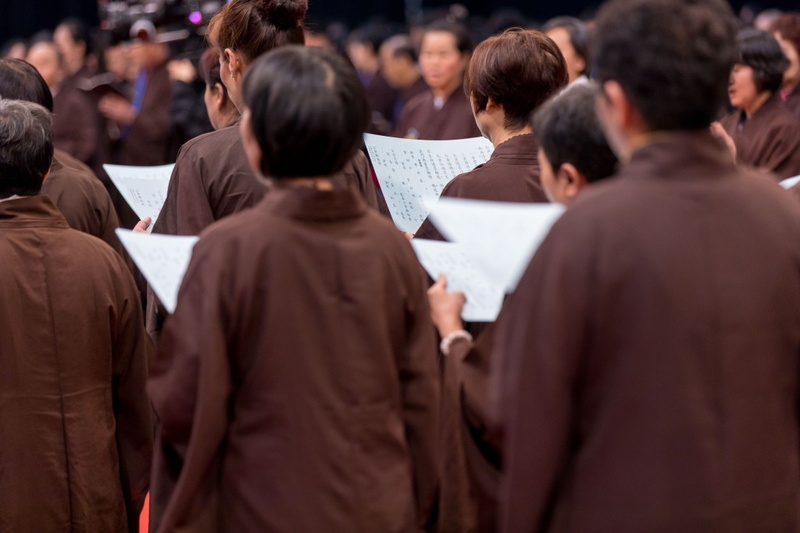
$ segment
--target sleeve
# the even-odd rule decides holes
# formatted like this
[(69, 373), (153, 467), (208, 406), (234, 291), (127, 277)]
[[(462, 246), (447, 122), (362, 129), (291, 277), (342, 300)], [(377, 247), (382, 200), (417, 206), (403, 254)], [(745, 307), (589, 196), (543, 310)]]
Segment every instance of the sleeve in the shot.
[(344, 172), (348, 185), (357, 187), (367, 204), (374, 209), (379, 209), (379, 205), (375, 186), (369, 161), (363, 152), (359, 150), (356, 154), (346, 166)]
[(144, 329), (139, 295), (128, 269), (121, 258), (115, 257), (121, 277), (119, 283), (119, 298), (120, 304), (113, 342), (112, 389), (116, 426), (116, 438), (120, 469), (121, 484), (126, 503), (130, 531), (137, 531), (140, 513), (148, 490), (153, 444), (153, 428), (152, 413), (146, 390), (147, 366), (152, 346)]
[(768, 149), (758, 166), (769, 170), (773, 172), (782, 180), (800, 174), (800, 140), (800, 124), (789, 127), (784, 127), (780, 128), (771, 135), (771, 141)]
[(566, 214), (555, 226), (533, 259), (514, 294), (508, 299), (503, 318), (498, 324), (495, 358), (497, 369), (492, 378), (499, 410), (498, 417), (504, 440), (503, 463), (506, 475), (501, 492), (500, 524), (503, 532), (525, 532), (546, 530), (546, 520), (560, 479), (569, 460), (575, 378), (579, 359), (585, 343), (590, 292), (588, 267), (593, 264), (578, 256), (586, 254), (590, 245), (560, 231), (566, 221)]
[(412, 274), (409, 285), (409, 302), (407, 310), (406, 347), (401, 361), (400, 372), (403, 399), (403, 419), (412, 460), (418, 515), (421, 528), (431, 526), (437, 496), (439, 463), (437, 447), (439, 423), (439, 383), (437, 363), (437, 351), (434, 326), (431, 321), (427, 298), (425, 276), (418, 264), (408, 243), (404, 241), (403, 246), (408, 247), (407, 271)]
[(153, 232), (174, 235), (197, 235), (206, 227), (215, 221), (203, 185), (203, 170), (199, 156), (193, 148), (194, 143), (181, 148), (179, 155), (171, 176), (165, 201), (159, 216), (154, 225)]

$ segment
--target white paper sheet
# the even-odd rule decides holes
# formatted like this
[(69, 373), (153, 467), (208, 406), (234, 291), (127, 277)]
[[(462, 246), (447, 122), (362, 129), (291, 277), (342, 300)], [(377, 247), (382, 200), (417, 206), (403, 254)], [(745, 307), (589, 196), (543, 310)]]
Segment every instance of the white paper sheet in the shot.
[(178, 291), (188, 266), (193, 248), (199, 237), (194, 236), (179, 236), (155, 234), (137, 233), (124, 229), (117, 229), (116, 234), (159, 299), (169, 313), (174, 312), (177, 302)]
[(443, 197), (436, 204), (430, 214), (431, 219), (439, 231), (450, 241), (468, 245), (483, 266), (487, 276), (501, 284), (507, 293), (513, 291), (531, 259), (552, 226), (565, 210), (560, 204), (545, 204), (492, 202)]
[(165, 202), (168, 187), (174, 164), (159, 166), (144, 167), (113, 165), (106, 164), (102, 166), (123, 197), (139, 218), (142, 219), (152, 217), (151, 229), (155, 222)]
[(365, 143), (388, 207), (396, 226), (404, 232), (415, 233), (425, 219), (448, 182), (461, 173), (467, 172), (486, 162), (493, 152), (493, 145), (483, 137), (448, 141), (431, 141), (396, 138), (365, 134)]
[(788, 190), (789, 189), (798, 183), (800, 183), (800, 175), (798, 175), (781, 181), (780, 184), (783, 188)]
[(437, 279), (440, 273), (446, 276), (449, 290), (457, 290), (465, 293), (466, 301), (462, 314), (462, 320), (478, 322), (491, 322), (495, 321), (502, 305), (504, 294), (504, 286), (488, 277), (477, 259), (466, 245), (455, 243), (417, 239), (413, 239), (411, 243), (420, 262), (433, 279)]

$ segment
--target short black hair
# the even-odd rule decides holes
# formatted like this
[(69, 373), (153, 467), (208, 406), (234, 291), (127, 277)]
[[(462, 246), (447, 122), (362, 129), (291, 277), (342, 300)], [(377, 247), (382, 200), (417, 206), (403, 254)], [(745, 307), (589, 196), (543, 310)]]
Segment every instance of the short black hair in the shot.
[(51, 112), (38, 104), (28, 101), (9, 99), (0, 99), (0, 198), (6, 198), (16, 195), (26, 196), (39, 194), (44, 178), (51, 165), (53, 153)]
[(544, 104), (533, 116), (533, 129), (540, 145), (555, 172), (565, 163), (571, 163), (590, 183), (611, 176), (616, 172), (618, 160), (608, 144), (596, 114), (595, 107), (596, 98), (599, 93), (599, 87), (592, 82), (574, 84)]
[(753, 80), (759, 92), (766, 91), (775, 92), (781, 87), (783, 79), (783, 73), (789, 67), (789, 62), (783, 53), (777, 40), (768, 32), (750, 28), (742, 30), (737, 37), (739, 56), (735, 63), (749, 66), (753, 72)]
[(73, 41), (77, 43), (82, 42), (86, 44), (86, 54), (88, 54), (90, 42), (89, 28), (85, 21), (79, 18), (74, 17), (70, 17), (61, 21), (58, 25), (58, 27), (64, 27), (69, 33)]
[(329, 176), (341, 171), (359, 148), (370, 117), (369, 110), (363, 87), (352, 67), (340, 55), (321, 49), (291, 45), (274, 50), (258, 58), (248, 70), (243, 83), (243, 101), (250, 114), (250, 125), (263, 154), (261, 172), (266, 176), (278, 178)]
[(0, 58), (0, 98), (7, 99), (22, 100), (36, 103), (53, 112), (53, 96), (45, 81), (35, 67), (23, 60), (19, 59)]
[[(576, 18), (567, 16), (561, 16), (549, 20), (540, 30), (545, 33), (555, 29), (561, 28), (567, 31), (572, 46), (577, 54), (582, 57), (588, 67), (589, 61), (589, 32), (585, 24), (580, 20)], [(586, 74), (586, 66), (581, 73)]]
[(729, 75), (736, 58), (735, 38), (738, 24), (726, 0), (611, 0), (600, 10), (592, 40), (593, 75), (602, 83), (611, 80), (617, 81), (651, 130), (696, 130), (706, 128), (726, 100)]
[(461, 24), (455, 22), (451, 22), (447, 20), (439, 20), (432, 23), (425, 28), (424, 33), (443, 32), (452, 34), (455, 38), (456, 42), (456, 47), (461, 55), (469, 54), (473, 51), (474, 47), (472, 38), (467, 28)]

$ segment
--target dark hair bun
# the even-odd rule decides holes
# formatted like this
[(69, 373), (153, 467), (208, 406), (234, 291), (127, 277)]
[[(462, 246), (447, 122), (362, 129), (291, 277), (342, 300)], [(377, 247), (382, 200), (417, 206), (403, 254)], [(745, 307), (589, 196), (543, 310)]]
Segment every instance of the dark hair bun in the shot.
[(308, 9), (308, 4), (307, 0), (266, 0), (265, 10), (268, 20), (272, 24), (279, 30), (289, 30), (294, 29), (301, 25)]

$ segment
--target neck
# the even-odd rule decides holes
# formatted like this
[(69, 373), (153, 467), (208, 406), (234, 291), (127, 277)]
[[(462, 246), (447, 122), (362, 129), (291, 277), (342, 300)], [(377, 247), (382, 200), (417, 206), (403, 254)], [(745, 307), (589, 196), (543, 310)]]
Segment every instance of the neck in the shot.
[(519, 130), (512, 131), (504, 128), (495, 133), (493, 133), (490, 139), (494, 147), (497, 148), (501, 144), (514, 137), (521, 135), (533, 133), (532, 128), (528, 125)]
[(749, 105), (742, 108), (747, 118), (750, 119), (753, 114), (772, 96), (772, 92), (768, 91), (763, 91), (757, 95), (756, 99)]

